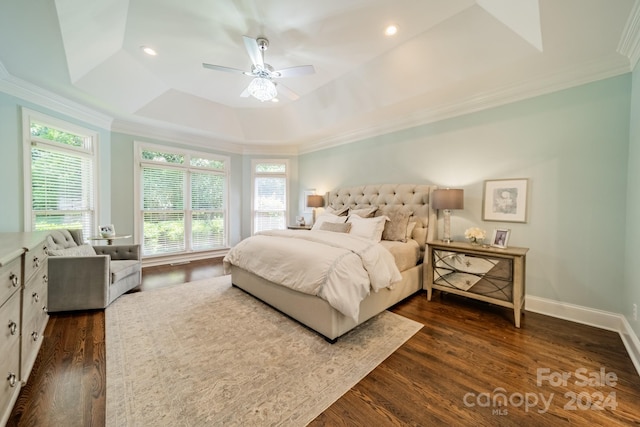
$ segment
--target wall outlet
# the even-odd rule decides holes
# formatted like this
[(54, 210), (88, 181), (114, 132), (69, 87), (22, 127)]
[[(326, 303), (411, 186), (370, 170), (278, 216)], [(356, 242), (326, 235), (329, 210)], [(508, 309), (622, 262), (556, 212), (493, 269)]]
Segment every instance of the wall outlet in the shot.
[(633, 309), (632, 316), (634, 321), (637, 321), (638, 319), (638, 308), (636, 303), (633, 304)]

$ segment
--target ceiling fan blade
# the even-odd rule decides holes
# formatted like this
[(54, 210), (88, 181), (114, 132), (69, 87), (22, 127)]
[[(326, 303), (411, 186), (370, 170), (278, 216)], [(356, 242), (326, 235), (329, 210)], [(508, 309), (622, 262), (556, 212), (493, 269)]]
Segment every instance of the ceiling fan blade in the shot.
[(206, 63), (202, 63), (203, 67), (206, 68), (219, 71), (235, 73), (240, 74), (245, 74), (245, 71), (233, 68), (216, 65)]
[(243, 36), (245, 47), (252, 62), (255, 67), (264, 68), (264, 63), (263, 52), (258, 45), (257, 40), (247, 36)]
[(315, 68), (311, 65), (305, 65), (301, 66), (296, 66), (282, 69), (271, 72), (272, 77), (278, 78), (285, 77), (291, 77), (307, 75), (315, 73)]
[(249, 87), (245, 88), (243, 92), (240, 94), (240, 98), (241, 97), (245, 98), (250, 96), (249, 91), (248, 93), (248, 88)]
[(292, 90), (285, 86), (280, 83), (276, 83), (276, 87), (279, 95), (280, 94), (281, 94), (293, 101), (299, 99), (299, 95), (297, 94)]

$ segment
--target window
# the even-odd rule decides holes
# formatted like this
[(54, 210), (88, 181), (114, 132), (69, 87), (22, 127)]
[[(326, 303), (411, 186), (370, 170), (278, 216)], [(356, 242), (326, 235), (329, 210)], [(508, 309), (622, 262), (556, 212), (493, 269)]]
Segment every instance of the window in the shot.
[(138, 226), (143, 256), (177, 255), (192, 252), (220, 249), (227, 246), (227, 196), (229, 159), (225, 157), (170, 149), (136, 143), (139, 159), (139, 186), (140, 190)]
[(252, 200), (253, 212), (253, 234), (264, 230), (275, 229), (285, 229), (288, 215), (288, 160), (255, 160), (252, 162), (253, 180)]
[(62, 228), (81, 228), (84, 236), (94, 235), (96, 231), (97, 193), (97, 133), (23, 108), (23, 118), (25, 149), (25, 216), (25, 229), (30, 230), (46, 230)]

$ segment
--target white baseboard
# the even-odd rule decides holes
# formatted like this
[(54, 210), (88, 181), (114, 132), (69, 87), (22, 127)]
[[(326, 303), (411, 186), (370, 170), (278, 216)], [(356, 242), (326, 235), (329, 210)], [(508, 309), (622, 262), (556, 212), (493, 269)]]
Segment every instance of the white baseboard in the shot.
[(609, 312), (533, 296), (526, 296), (525, 310), (595, 327), (619, 333), (627, 351), (639, 375), (640, 375), (640, 341), (625, 317), (621, 314)]

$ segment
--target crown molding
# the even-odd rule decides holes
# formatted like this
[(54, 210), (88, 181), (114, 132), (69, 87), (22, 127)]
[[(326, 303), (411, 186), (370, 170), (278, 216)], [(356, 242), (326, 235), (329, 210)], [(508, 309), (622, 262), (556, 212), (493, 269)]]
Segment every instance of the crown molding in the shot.
[(507, 85), (496, 89), (469, 97), (457, 102), (415, 112), (395, 120), (378, 125), (358, 129), (332, 137), (300, 142), (299, 149), (300, 154), (305, 154), (330, 148), (394, 132), (472, 113), (547, 94), (624, 74), (631, 71), (628, 60), (616, 53), (608, 57), (592, 61), (586, 61), (578, 66), (534, 79)]
[(112, 124), (111, 130), (133, 136), (149, 138), (169, 142), (192, 145), (208, 149), (213, 149), (231, 154), (252, 155), (268, 155), (295, 156), (299, 154), (298, 145), (282, 145), (270, 143), (258, 144), (238, 143), (220, 139), (207, 132), (198, 132), (193, 129), (154, 120), (136, 118), (135, 122), (122, 119), (115, 119)]
[(0, 91), (23, 100), (68, 116), (99, 128), (109, 130), (113, 121), (112, 117), (91, 109), (81, 104), (63, 97), (59, 95), (28, 82), (12, 76), (0, 62)]
[(627, 21), (620, 40), (617, 50), (619, 53), (629, 58), (630, 62), (630, 68), (633, 70), (640, 59), (640, 1), (636, 0)]
[(205, 132), (198, 133), (191, 128), (186, 128), (165, 122), (160, 122), (153, 119), (146, 119), (137, 117), (135, 122), (122, 119), (115, 119), (112, 124), (111, 129), (114, 132), (118, 132), (133, 136), (149, 138), (164, 141), (192, 145), (209, 149), (214, 149), (228, 153), (235, 154), (243, 154), (243, 148), (242, 144), (221, 140)]
[(10, 76), (8, 72), (4, 66), (4, 65), (0, 60), (0, 80), (2, 80)]

